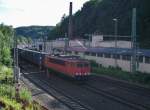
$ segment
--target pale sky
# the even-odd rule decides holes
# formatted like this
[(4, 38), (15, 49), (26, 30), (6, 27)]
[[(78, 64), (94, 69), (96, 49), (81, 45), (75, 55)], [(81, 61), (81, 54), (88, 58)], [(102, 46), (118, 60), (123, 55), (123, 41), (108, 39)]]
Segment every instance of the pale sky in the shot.
[(68, 15), (69, 11), (69, 2), (73, 1), (73, 13), (74, 13), (81, 8), (86, 1), (90, 1), (88, 0), (0, 0), (0, 23), (3, 23), (7, 25), (13, 25), (13, 27), (23, 26), (36, 25), (56, 25), (60, 20), (63, 15), (64, 14)]

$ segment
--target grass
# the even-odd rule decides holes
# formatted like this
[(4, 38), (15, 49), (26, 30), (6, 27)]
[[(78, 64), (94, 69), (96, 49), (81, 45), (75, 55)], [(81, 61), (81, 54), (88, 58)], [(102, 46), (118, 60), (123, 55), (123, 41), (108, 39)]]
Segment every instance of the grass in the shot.
[(123, 71), (119, 68), (113, 68), (111, 67), (107, 68), (100, 66), (99, 68), (98, 64), (97, 64), (93, 61), (91, 61), (92, 71), (92, 73), (100, 75), (104, 75), (112, 77), (123, 80), (134, 83), (143, 85), (144, 86), (150, 88), (150, 74), (145, 73), (137, 72), (134, 74), (133, 74), (129, 72)]
[(29, 93), (29, 90), (25, 88), (21, 88), (19, 92), (20, 99), (24, 102), (26, 102), (30, 104), (32, 101), (32, 96), (30, 91)]
[(39, 104), (36, 103), (32, 101), (32, 97), (31, 92), (27, 89), (22, 87), (21, 89), (20, 87), (19, 95), (19, 99), (20, 100), (16, 99), (16, 92), (13, 81), (13, 73), (12, 69), (2, 65), (0, 65), (0, 105), (4, 106), (2, 110), (42, 110)]
[(8, 98), (7, 96), (2, 96), (4, 97), (0, 97), (0, 102), (2, 102), (5, 106), (4, 110), (22, 110), (22, 108), (21, 104), (16, 101), (16, 100)]
[(10, 98), (15, 98), (15, 88), (13, 86), (4, 84), (1, 84), (0, 87), (0, 96), (3, 97), (1, 96), (6, 96)]
[(7, 83), (12, 83), (13, 78), (13, 74), (11, 73), (13, 73), (12, 68), (9, 68), (5, 66), (0, 65), (0, 82), (6, 81), (4, 82)]

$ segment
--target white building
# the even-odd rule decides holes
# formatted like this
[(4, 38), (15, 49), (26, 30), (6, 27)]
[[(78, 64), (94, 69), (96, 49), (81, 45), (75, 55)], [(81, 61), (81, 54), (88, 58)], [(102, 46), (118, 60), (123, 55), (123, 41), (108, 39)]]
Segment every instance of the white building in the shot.
[[(134, 50), (127, 48), (87, 48), (89, 49), (81, 48), (77, 48), (73, 47), (75, 48), (68, 48), (67, 50), (68, 54), (77, 55), (78, 55), (84, 58), (89, 60), (93, 60), (99, 64), (100, 65), (104, 67), (118, 67), (125, 71), (126, 71), (130, 72), (132, 68), (131, 64), (132, 58), (132, 51)], [(143, 49), (139, 49), (138, 52), (137, 56), (138, 56), (138, 65), (137, 71), (139, 71), (145, 73), (150, 73), (150, 50)], [(61, 49), (63, 48), (57, 50), (63, 51), (65, 50)]]
[[(115, 47), (115, 43), (114, 36), (112, 35), (92, 35), (92, 39), (91, 46), (94, 47)], [(118, 49), (119, 48), (131, 48), (131, 41), (126, 41), (125, 38), (128, 39), (131, 37), (129, 36), (118, 36), (118, 40), (116, 41)]]

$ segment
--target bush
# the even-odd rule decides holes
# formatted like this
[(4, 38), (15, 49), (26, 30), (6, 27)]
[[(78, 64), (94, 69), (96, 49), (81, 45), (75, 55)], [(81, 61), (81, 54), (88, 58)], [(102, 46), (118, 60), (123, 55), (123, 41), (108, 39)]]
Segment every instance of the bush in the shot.
[(94, 60), (90, 60), (91, 67), (98, 67), (98, 65)]
[(30, 91), (29, 93), (29, 90), (25, 88), (22, 88), (19, 92), (20, 99), (24, 102), (31, 103), (32, 101), (32, 96)]
[(2, 62), (4, 65), (11, 66), (12, 62), (11, 53), (10, 48), (6, 47), (2, 49), (2, 54), (3, 52), (2, 58)]
[(33, 102), (33, 104), (30, 104), (27, 108), (26, 106), (25, 110), (42, 110), (42, 107), (38, 104)]
[(2, 96), (4, 97), (0, 97), (0, 102), (4, 104), (5, 105), (4, 110), (22, 110), (22, 108), (21, 104), (20, 104), (14, 100), (7, 97), (8, 96)]
[(113, 77), (124, 80), (131, 82), (132, 82), (145, 85), (148, 87), (150, 87), (150, 76), (149, 74), (137, 72), (136, 74), (131, 74), (133, 73), (123, 71), (119, 69), (114, 68), (110, 68), (98, 67), (100, 68), (96, 67), (92, 67), (92, 71), (93, 73), (105, 75)]
[(0, 64), (0, 81), (4, 81), (5, 79), (6, 83), (10, 83), (9, 82), (11, 83), (13, 79), (13, 75), (12, 72), (13, 74), (12, 68), (9, 68), (5, 66), (1, 66)]
[(15, 87), (13, 87), (9, 85), (1, 84), (0, 87), (0, 96), (6, 96), (10, 98), (14, 98), (15, 96)]

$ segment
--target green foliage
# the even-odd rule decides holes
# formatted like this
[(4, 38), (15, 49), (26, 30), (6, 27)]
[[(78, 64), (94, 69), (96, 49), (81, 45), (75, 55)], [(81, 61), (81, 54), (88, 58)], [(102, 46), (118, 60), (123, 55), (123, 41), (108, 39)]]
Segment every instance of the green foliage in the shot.
[(32, 41), (31, 37), (25, 37), (21, 35), (19, 35), (18, 37), (17, 35), (17, 40), (18, 44), (25, 44), (32, 43)]
[(33, 103), (33, 104), (25, 108), (27, 109), (24, 110), (42, 110), (42, 108), (39, 104), (35, 103)]
[(120, 70), (122, 69), (111, 68), (97, 67), (92, 67), (92, 72), (97, 74), (109, 76), (124, 80), (131, 82), (132, 82), (144, 85), (148, 87), (150, 87), (150, 75), (148, 74), (138, 72), (135, 74), (134, 74), (127, 72)]
[(2, 59), (2, 63), (6, 65), (11, 66), (12, 62), (11, 54), (10, 49), (11, 48), (6, 47), (4, 49), (3, 47), (2, 54), (3, 52)]
[(4, 97), (0, 97), (0, 102), (2, 102), (5, 106), (4, 110), (22, 110), (22, 108), (21, 104), (12, 99), (11, 99), (6, 96), (2, 96)]
[(23, 88), (19, 91), (20, 99), (23, 100), (25, 102), (31, 103), (32, 101), (32, 96), (30, 91), (29, 93), (29, 90), (25, 88)]
[[(131, 30), (132, 12), (132, 8), (134, 4), (136, 8), (137, 6), (137, 31), (138, 39), (140, 42), (140, 46), (146, 48), (150, 48), (150, 43), (149, 45), (150, 39), (150, 14), (148, 10), (150, 10), (149, 3), (150, 5), (150, 1), (148, 0), (116, 0), (118, 1), (112, 0), (90, 0), (83, 5), (82, 9), (76, 12), (73, 16), (73, 24), (74, 36), (76, 37), (80, 37), (88, 39), (88, 37), (84, 35), (87, 34), (91, 34), (95, 33), (104, 34), (110, 35), (109, 34), (113, 35), (114, 33), (114, 23), (113, 19), (116, 18), (118, 18), (118, 34), (121, 35), (131, 35)], [(50, 32), (49, 36), (49, 40), (50, 39), (58, 37), (61, 37), (65, 35), (65, 33), (68, 33), (68, 17), (66, 17)], [(134, 1), (134, 3), (131, 2)]]
[(95, 61), (91, 60), (90, 59), (90, 63), (92, 67), (98, 67), (98, 65)]
[(8, 48), (12, 47), (13, 43), (12, 45), (13, 40), (13, 36), (14, 32), (12, 27), (11, 26), (7, 26), (3, 24), (0, 24), (0, 34), (1, 42), (0, 46), (3, 47), (10, 47)]
[(26, 27), (21, 27), (15, 28), (16, 34), (18, 36), (23, 36), (27, 38), (30, 37), (33, 39), (35, 39), (40, 38), (44, 36), (48, 36), (48, 35), (50, 31), (53, 27), (54, 26), (28, 26)]
[(13, 74), (12, 68), (9, 68), (5, 66), (0, 65), (0, 82), (5, 81), (6, 83), (10, 83), (11, 84), (13, 80), (13, 76), (12, 72)]
[(11, 57), (10, 47), (11, 49), (13, 45), (13, 35), (14, 31), (13, 31), (12, 27), (3, 25), (4, 24), (0, 24), (0, 63), (2, 63), (2, 64), (10, 66), (12, 62)]
[(2, 84), (0, 86), (0, 96), (7, 96), (7, 98), (15, 98), (15, 88), (10, 85)]
[(28, 37), (27, 40), (29, 44), (33, 42), (32, 41), (31, 37)]

